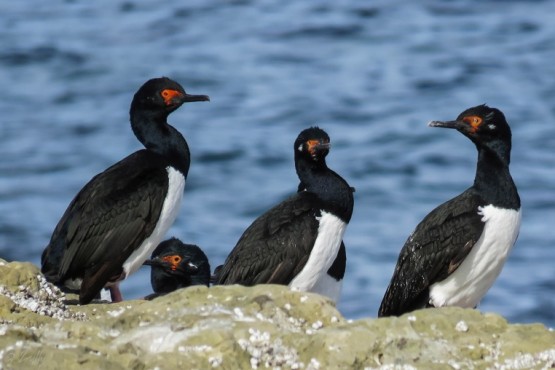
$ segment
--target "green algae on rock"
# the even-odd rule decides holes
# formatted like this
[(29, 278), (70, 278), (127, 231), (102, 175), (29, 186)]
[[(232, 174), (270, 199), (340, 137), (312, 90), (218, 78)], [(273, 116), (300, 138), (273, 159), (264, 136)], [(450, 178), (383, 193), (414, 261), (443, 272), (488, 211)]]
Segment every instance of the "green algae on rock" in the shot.
[[(555, 333), (539, 324), (529, 325), (510, 324), (498, 315), (456, 308), (422, 310), (396, 318), (345, 320), (328, 299), (318, 295), (291, 291), (284, 286), (262, 285), (249, 288), (240, 286), (190, 287), (150, 301), (126, 301), (114, 304), (92, 304), (84, 306), (67, 306), (63, 300), (63, 294), (48, 284), (48, 289), (40, 283), (42, 277), (34, 265), (14, 263), (0, 265), (0, 284), (8, 294), (0, 293), (0, 311), (3, 320), (0, 326), (0, 365), (5, 369), (39, 367), (43, 369), (172, 369), (176, 368), (199, 369), (215, 368), (234, 369), (278, 368), (283, 369), (522, 369), (547, 369), (555, 366)], [(49, 316), (46, 311), (34, 310), (10, 298), (21, 289), (28, 292), (42, 305), (46, 302), (38, 292), (50, 290), (55, 302), (62, 297), (61, 309), (66, 314)]]

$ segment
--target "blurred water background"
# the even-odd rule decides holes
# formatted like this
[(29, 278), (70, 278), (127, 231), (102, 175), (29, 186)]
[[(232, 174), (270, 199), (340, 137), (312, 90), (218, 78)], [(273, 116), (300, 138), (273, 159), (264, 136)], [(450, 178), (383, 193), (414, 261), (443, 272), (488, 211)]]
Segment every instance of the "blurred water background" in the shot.
[[(186, 105), (170, 117), (170, 122), (186, 136), (192, 151), (192, 163), (181, 213), (169, 234), (203, 247), (214, 267), (221, 264), (247, 226), (263, 212), (295, 191), (298, 181), (293, 166), (293, 141), (301, 130), (316, 123), (329, 132), (333, 146), (327, 163), (356, 188), (354, 214), (345, 236), (349, 261), (339, 310), (348, 318), (375, 317), (401, 247), (417, 223), (436, 206), (460, 193), (472, 184), (477, 156), (474, 144), (455, 131), (427, 128), (429, 120), (453, 119), (465, 108), (485, 103), (503, 110), (513, 130), (512, 172), (523, 202), (523, 220), (519, 238), (500, 277), (480, 305), (480, 310), (498, 312), (513, 322), (539, 322), (555, 327), (555, 21), (555, 2), (545, 1), (319, 1), (290, 2), (266, 0), (159, 2), (161, 1), (2, 1), (0, 11), (0, 258), (40, 263), (40, 256), (56, 223), (77, 191), (95, 174), (141, 147), (127, 123), (129, 104), (136, 89), (149, 78), (166, 75), (182, 83), (189, 93), (210, 95), (211, 102)], [(127, 299), (150, 294), (149, 269), (145, 267), (121, 285)]]

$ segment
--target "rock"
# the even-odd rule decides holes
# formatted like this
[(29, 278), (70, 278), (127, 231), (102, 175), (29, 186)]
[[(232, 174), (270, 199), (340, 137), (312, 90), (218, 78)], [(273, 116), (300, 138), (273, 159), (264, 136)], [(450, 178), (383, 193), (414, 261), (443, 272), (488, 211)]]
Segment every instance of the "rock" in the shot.
[(27, 263), (0, 263), (0, 363), (2, 368), (81, 369), (205, 369), (209, 368), (238, 369), (274, 368), (285, 369), (342, 369), (346, 368), (377, 369), (524, 369), (549, 368), (555, 366), (555, 333), (539, 324), (529, 325), (510, 324), (498, 315), (456, 308), (422, 310), (396, 318), (369, 319), (346, 321), (328, 299), (321, 296), (291, 291), (285, 287), (268, 285), (247, 288), (238, 286), (194, 287), (183, 289), (151, 301), (127, 301), (114, 304), (66, 305), (68, 301), (60, 291), (46, 282), (35, 266)]

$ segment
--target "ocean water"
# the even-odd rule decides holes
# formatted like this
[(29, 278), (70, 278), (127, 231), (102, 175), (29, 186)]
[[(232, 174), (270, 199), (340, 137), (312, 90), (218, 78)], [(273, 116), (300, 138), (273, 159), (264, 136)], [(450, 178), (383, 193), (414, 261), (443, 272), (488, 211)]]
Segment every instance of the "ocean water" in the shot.
[[(455, 131), (427, 128), (429, 120), (454, 119), (464, 108), (485, 103), (503, 110), (513, 130), (512, 171), (522, 199), (523, 217), (520, 235), (502, 273), (480, 305), (480, 310), (502, 314), (511, 322), (540, 322), (555, 327), (555, 29), (553, 1), (354, 1), (289, 2), (264, 0), (161, 2), (152, 0), (139, 2), (102, 0), (92, 2), (31, 0), (1, 3), (0, 9), (0, 258), (37, 263), (54, 227), (76, 192), (94, 175), (142, 146), (131, 133), (128, 121), (129, 104), (136, 89), (149, 78), (164, 75), (181, 82), (189, 93), (210, 95), (211, 103), (188, 104), (170, 116), (170, 122), (186, 136), (192, 151), (192, 162), (181, 213), (168, 235), (202, 246), (214, 267), (221, 264), (240, 236), (257, 216), (295, 191), (298, 184), (293, 165), (293, 142), (300, 130), (315, 124), (325, 129), (333, 141), (327, 164), (356, 188), (354, 214), (345, 236), (348, 264), (339, 310), (348, 318), (375, 317), (401, 247), (418, 222), (437, 205), (459, 194), (472, 184), (477, 156), (473, 143)], [(138, 298), (151, 292), (147, 266), (121, 284), (126, 298)]]

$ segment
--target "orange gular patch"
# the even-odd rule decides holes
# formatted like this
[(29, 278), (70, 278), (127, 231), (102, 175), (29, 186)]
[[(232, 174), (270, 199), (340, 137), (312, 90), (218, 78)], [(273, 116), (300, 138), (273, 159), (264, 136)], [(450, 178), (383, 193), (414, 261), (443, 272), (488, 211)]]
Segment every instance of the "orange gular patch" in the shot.
[(166, 89), (161, 92), (162, 99), (163, 98), (166, 105), (168, 106), (172, 104), (172, 100), (176, 97), (180, 97), (184, 95), (180, 92), (176, 90), (170, 89)]
[(481, 117), (477, 116), (467, 116), (463, 118), (463, 121), (467, 123), (471, 126), (471, 129), (472, 133), (476, 133), (476, 132), (483, 122), (483, 120)]
[(171, 270), (174, 271), (176, 270), (182, 259), (179, 255), (168, 255), (170, 256), (165, 256), (161, 259), (165, 262), (169, 263), (170, 267)]

